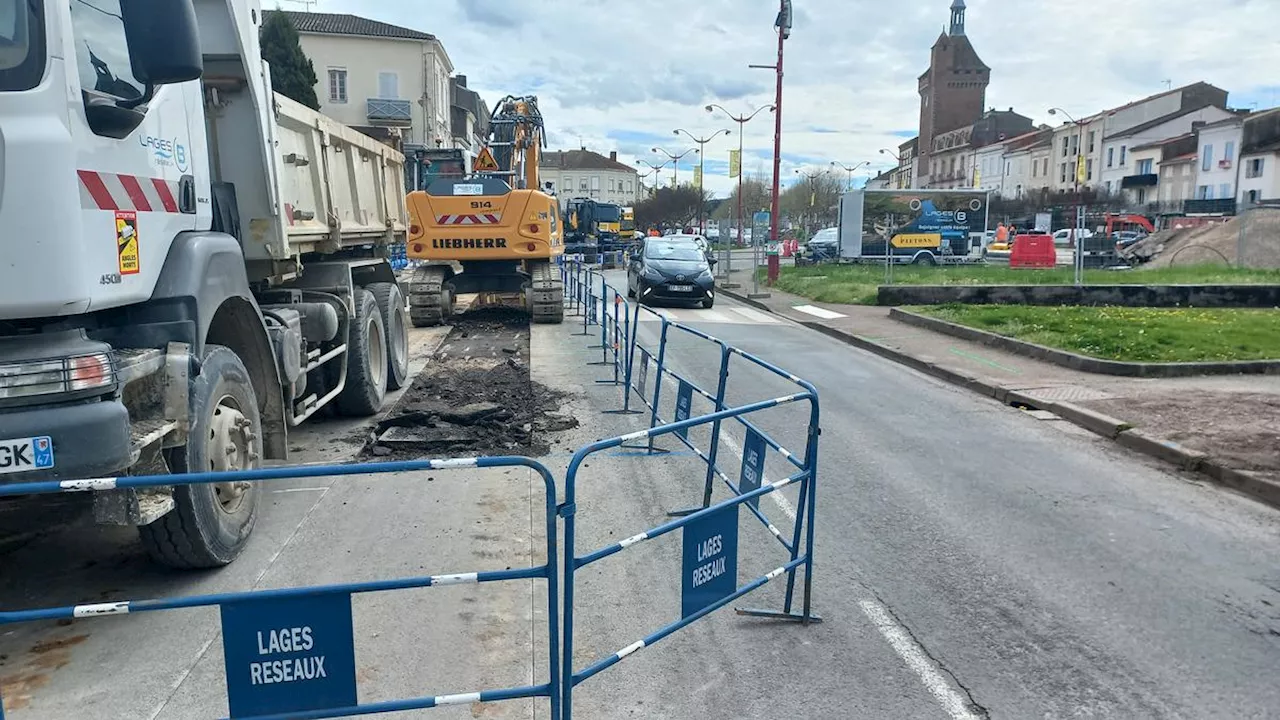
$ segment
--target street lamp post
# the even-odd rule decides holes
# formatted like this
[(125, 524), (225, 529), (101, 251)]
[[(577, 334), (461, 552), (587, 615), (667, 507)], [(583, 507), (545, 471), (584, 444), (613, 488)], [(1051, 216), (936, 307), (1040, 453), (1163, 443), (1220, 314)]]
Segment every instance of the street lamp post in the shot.
[[(749, 65), (750, 68), (774, 70), (776, 75), (774, 149), (770, 228), (770, 242), (775, 244), (778, 240), (779, 214), (782, 110), (784, 67), (784, 44), (790, 35), (793, 17), (791, 0), (779, 0), (779, 10), (774, 23), (778, 37), (777, 62), (773, 65)], [(753, 246), (756, 244), (753, 238)]]
[(831, 167), (838, 167), (846, 171), (847, 175), (846, 184), (846, 191), (852, 190), (852, 180), (853, 174), (856, 170), (865, 165), (869, 165), (870, 161), (863, 161), (851, 166), (847, 166), (837, 161), (831, 161)]
[[(774, 110), (774, 105), (761, 106), (750, 113), (736, 116), (719, 104), (710, 104), (705, 107), (706, 112), (710, 113), (718, 109), (730, 119), (737, 123), (739, 128), (737, 207), (737, 227), (739, 239), (745, 239), (743, 231), (743, 177), (744, 173), (743, 142), (745, 124), (765, 109)], [(723, 284), (727, 287), (733, 287), (730, 282), (732, 242), (728, 242), (726, 246), (725, 277), (727, 281)], [(751, 273), (755, 274), (754, 266)]]
[[(795, 173), (804, 177), (808, 180), (809, 185), (811, 192), (811, 197), (809, 205), (810, 209), (808, 217), (811, 224), (814, 214), (813, 209), (816, 197), (816, 180), (825, 174), (829, 171), (825, 169), (812, 172), (806, 172), (796, 169)], [(807, 226), (805, 229), (808, 230)]]
[[(880, 154), (887, 155), (894, 158), (896, 163), (895, 168), (899, 174), (899, 185), (901, 181), (901, 172), (903, 159), (899, 153), (886, 148), (882, 148), (878, 150)], [(899, 187), (898, 189), (903, 189)]]
[(700, 153), (698, 149), (691, 148), (678, 155), (674, 155), (663, 149), (653, 147), (651, 152), (663, 154), (673, 161), (673, 188), (678, 187), (678, 161), (691, 152)]
[(1084, 254), (1083, 247), (1083, 232), (1085, 224), (1085, 210), (1080, 191), (1080, 178), (1082, 166), (1084, 162), (1083, 150), (1084, 130), (1084, 123), (1077, 120), (1061, 108), (1054, 107), (1049, 109), (1048, 114), (1053, 115), (1060, 113), (1077, 127), (1077, 142), (1074, 166), (1072, 170), (1074, 192), (1077, 205), (1073, 260), (1074, 272), (1074, 284), (1078, 287), (1083, 284)]
[[(699, 164), (699, 180), (698, 189), (701, 194), (705, 181), (705, 144), (722, 134), (727, 135), (731, 133), (726, 129), (719, 130), (705, 138), (698, 138), (682, 128), (678, 128), (672, 131), (676, 135), (683, 133), (698, 144)], [(705, 235), (704, 213), (705, 207), (705, 200), (700, 196), (698, 219), (699, 219), (699, 234)]]

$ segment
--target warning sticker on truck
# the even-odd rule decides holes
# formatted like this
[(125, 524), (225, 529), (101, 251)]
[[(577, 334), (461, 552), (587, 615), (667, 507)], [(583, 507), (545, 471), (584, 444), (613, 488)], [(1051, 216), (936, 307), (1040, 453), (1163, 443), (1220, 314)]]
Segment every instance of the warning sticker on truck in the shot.
[(139, 240), (137, 228), (137, 216), (135, 211), (122, 211), (115, 212), (115, 219), (117, 239), (118, 268), (121, 275), (136, 274), (140, 272), (140, 261)]

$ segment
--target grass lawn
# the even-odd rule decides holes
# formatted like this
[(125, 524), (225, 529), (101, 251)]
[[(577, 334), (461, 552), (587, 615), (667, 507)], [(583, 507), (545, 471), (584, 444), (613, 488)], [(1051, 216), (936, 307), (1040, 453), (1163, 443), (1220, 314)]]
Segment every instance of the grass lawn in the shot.
[(1280, 359), (1280, 310), (1098, 307), (1041, 307), (998, 305), (953, 305), (908, 308), (914, 312), (1010, 337), (1098, 358), (1134, 362), (1238, 361)]
[[(780, 290), (822, 302), (853, 304), (875, 304), (878, 286), (885, 283), (885, 267), (869, 265), (820, 265), (805, 267), (782, 267), (776, 287)], [(1006, 266), (975, 265), (946, 267), (896, 266), (892, 269), (892, 283), (912, 285), (1072, 284), (1074, 277), (1070, 267), (1050, 270), (1013, 269)], [(1215, 265), (1203, 265), (1124, 271), (1086, 270), (1085, 284), (1213, 284), (1252, 283), (1280, 283), (1280, 270), (1238, 269)]]

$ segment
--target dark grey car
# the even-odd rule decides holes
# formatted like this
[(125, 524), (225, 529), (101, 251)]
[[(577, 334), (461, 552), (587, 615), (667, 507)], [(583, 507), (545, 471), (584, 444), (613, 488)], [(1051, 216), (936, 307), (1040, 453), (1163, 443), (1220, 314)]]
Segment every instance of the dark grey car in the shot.
[(687, 240), (668, 239), (660, 237), (647, 237), (642, 248), (631, 254), (627, 272), (628, 296), (637, 298), (645, 305), (655, 301), (698, 303), (706, 309), (714, 305), (715, 287), (710, 265), (702, 249)]

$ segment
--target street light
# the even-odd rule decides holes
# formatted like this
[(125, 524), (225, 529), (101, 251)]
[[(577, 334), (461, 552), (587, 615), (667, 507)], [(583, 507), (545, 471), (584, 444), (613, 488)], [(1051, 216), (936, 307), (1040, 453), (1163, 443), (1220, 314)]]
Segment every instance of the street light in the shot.
[(691, 152), (700, 153), (698, 149), (691, 148), (678, 155), (674, 155), (663, 149), (652, 147), (652, 152), (664, 155), (673, 161), (673, 188), (678, 187), (678, 164), (679, 160)]
[(1080, 177), (1085, 161), (1083, 154), (1084, 122), (1078, 121), (1062, 108), (1055, 107), (1048, 110), (1049, 115), (1056, 115), (1060, 113), (1077, 126), (1077, 142), (1073, 175), (1073, 184), (1077, 207), (1076, 230), (1073, 242), (1075, 252), (1073, 253), (1074, 281), (1077, 288), (1083, 284), (1083, 268), (1084, 264), (1083, 243), (1083, 231), (1085, 223), (1085, 211), (1080, 192)]
[(831, 167), (838, 167), (846, 171), (847, 175), (846, 189), (847, 191), (852, 189), (852, 180), (853, 174), (856, 170), (865, 165), (869, 166), (871, 161), (863, 161), (851, 166), (847, 166), (837, 161), (831, 161)]
[(776, 75), (774, 154), (770, 230), (770, 243), (778, 242), (781, 148), (784, 51), (784, 42), (790, 37), (793, 21), (792, 0), (779, 0), (779, 10), (774, 23), (778, 38), (777, 60), (775, 65), (748, 65), (754, 69), (773, 69)]
[[(705, 166), (705, 152), (703, 152), (705, 144), (722, 134), (728, 135), (731, 132), (726, 129), (719, 130), (705, 138), (698, 138), (682, 128), (673, 129), (673, 134), (678, 136), (681, 132), (698, 144), (699, 162), (699, 180), (698, 189), (700, 193), (705, 182), (704, 168)], [(704, 215), (705, 203), (702, 197), (700, 197), (698, 218), (699, 216), (699, 234), (705, 236)]]
[[(739, 239), (745, 240), (743, 229), (743, 176), (744, 172), (743, 141), (745, 124), (761, 112), (767, 109), (771, 111), (775, 109), (773, 105), (763, 105), (750, 113), (736, 116), (720, 105), (714, 103), (705, 106), (705, 111), (711, 113), (718, 109), (739, 126), (737, 209), (737, 227)], [(725, 270), (726, 286), (730, 286), (729, 282), (731, 269), (731, 242), (726, 244)], [(753, 266), (753, 276), (755, 271)]]
[(816, 197), (816, 180), (829, 172), (827, 169), (824, 169), (812, 172), (806, 172), (796, 168), (795, 173), (804, 177), (808, 180), (811, 192), (811, 196), (809, 205), (811, 209), (809, 216), (810, 223), (812, 220), (814, 214), (812, 210)]

